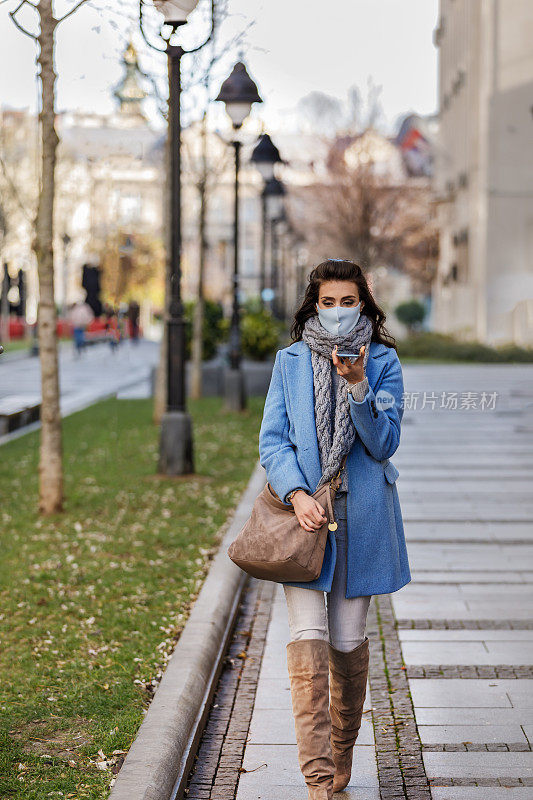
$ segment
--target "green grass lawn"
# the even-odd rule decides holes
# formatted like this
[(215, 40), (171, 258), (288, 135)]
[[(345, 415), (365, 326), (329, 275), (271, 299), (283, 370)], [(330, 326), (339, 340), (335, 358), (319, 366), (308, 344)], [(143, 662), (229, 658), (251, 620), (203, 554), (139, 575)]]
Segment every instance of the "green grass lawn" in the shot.
[(18, 339), (7, 341), (0, 342), (3, 345), (5, 353), (12, 352), (17, 352), (30, 349), (32, 345), (32, 341), (27, 338), (23, 339)]
[(0, 797), (30, 800), (54, 797), (105, 798), (113, 775), (132, 742), (207, 571), (219, 539), (219, 531), (247, 483), (258, 454), (258, 434), (264, 398), (251, 398), (248, 411), (240, 415), (225, 413), (219, 398), (207, 398), (189, 405), (194, 421), (196, 478), (157, 477), (158, 429), (151, 421), (151, 400), (108, 400), (64, 419), (65, 514), (40, 519), (37, 513), (38, 430), (1, 447), (0, 474), (1, 561), (0, 574)]
[[(0, 342), (3, 345), (5, 354), (12, 352), (21, 352), (25, 350), (29, 351), (33, 344), (33, 340), (29, 337), (24, 339), (16, 339), (8, 341)], [(58, 342), (62, 344), (72, 341), (72, 337), (59, 337)]]

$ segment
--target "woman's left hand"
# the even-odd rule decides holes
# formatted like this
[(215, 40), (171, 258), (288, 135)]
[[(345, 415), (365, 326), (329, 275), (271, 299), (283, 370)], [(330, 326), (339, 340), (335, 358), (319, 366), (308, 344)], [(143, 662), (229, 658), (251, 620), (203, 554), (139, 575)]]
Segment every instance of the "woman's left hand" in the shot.
[(364, 362), (365, 344), (360, 349), (359, 356), (353, 364), (349, 358), (343, 359), (340, 358), (336, 355), (338, 348), (336, 344), (332, 351), (332, 360), (337, 369), (337, 373), (342, 376), (351, 384), (357, 383), (365, 379), (364, 366)]

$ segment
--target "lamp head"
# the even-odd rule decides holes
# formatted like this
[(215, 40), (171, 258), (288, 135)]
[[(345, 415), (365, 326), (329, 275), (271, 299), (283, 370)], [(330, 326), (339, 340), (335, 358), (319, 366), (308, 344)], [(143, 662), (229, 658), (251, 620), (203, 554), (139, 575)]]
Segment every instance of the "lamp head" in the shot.
[(234, 67), (230, 75), (222, 84), (219, 94), (215, 99), (225, 103), (227, 112), (231, 119), (235, 129), (240, 128), (245, 118), (250, 113), (251, 107), (254, 102), (262, 102), (262, 98), (259, 96), (257, 87), (255, 83), (249, 75), (243, 62), (237, 62)]
[(273, 143), (269, 135), (264, 132), (260, 137), (251, 155), (251, 161), (257, 168), (266, 182), (274, 177), (274, 164), (283, 162), (278, 149)]
[(194, 10), (198, 3), (198, 0), (154, 0), (154, 4), (157, 10), (162, 13), (165, 19), (165, 23), (170, 25), (177, 26), (185, 23), (190, 13)]

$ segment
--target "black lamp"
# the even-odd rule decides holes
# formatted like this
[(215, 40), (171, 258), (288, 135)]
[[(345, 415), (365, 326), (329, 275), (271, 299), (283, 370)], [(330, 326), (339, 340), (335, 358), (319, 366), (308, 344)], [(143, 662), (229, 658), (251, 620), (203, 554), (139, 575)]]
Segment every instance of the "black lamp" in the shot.
[[(235, 153), (234, 223), (233, 243), (234, 247), (233, 302), (229, 344), (229, 367), (225, 375), (225, 386), (226, 408), (235, 411), (242, 410), (247, 406), (241, 364), (239, 293), (239, 175), (241, 142), (235, 138), (232, 142)], [(253, 103), (262, 102), (256, 85), (248, 73), (243, 62), (239, 61), (235, 65), (230, 75), (223, 83), (216, 100), (224, 102), (234, 130), (239, 130), (250, 112)]]

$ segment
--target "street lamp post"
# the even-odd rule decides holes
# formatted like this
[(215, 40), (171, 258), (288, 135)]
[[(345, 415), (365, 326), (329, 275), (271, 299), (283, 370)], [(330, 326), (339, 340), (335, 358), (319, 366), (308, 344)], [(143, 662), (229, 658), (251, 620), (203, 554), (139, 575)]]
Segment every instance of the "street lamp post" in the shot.
[(281, 157), (278, 149), (273, 143), (269, 135), (262, 134), (252, 153), (250, 160), (257, 168), (264, 180), (263, 190), (261, 193), (261, 206), (262, 226), (261, 245), (260, 268), (260, 296), (261, 306), (264, 306), (264, 293), (266, 286), (266, 248), (267, 226), (267, 196), (265, 189), (267, 181), (274, 177), (275, 163), (284, 163)]
[[(186, 409), (186, 384), (185, 365), (186, 345), (184, 312), (181, 294), (181, 265), (182, 243), (181, 218), (181, 59), (183, 55), (201, 49), (212, 37), (215, 23), (214, 4), (212, 0), (212, 15), (210, 36), (199, 47), (189, 50), (170, 43), (170, 39), (179, 27), (186, 24), (188, 16), (198, 4), (198, 0), (153, 0), (155, 7), (164, 15), (164, 23), (171, 29), (168, 37), (161, 35), (166, 49), (154, 48), (167, 54), (168, 62), (169, 88), (168, 138), (169, 150), (170, 192), (169, 207), (170, 240), (167, 255), (168, 293), (165, 320), (165, 332), (167, 348), (167, 374), (166, 409), (161, 420), (160, 443), (158, 469), (159, 473), (171, 475), (188, 474), (194, 472), (192, 421)], [(146, 0), (140, 0), (140, 28), (145, 40), (152, 47), (144, 32), (142, 12)]]
[[(227, 410), (240, 411), (246, 407), (246, 397), (241, 365), (240, 309), (239, 304), (239, 179), (241, 142), (236, 137), (232, 142), (235, 155), (234, 208), (234, 223), (233, 240), (234, 256), (232, 313), (229, 343), (229, 368), (225, 373), (225, 395)], [(223, 83), (216, 100), (224, 102), (235, 131), (239, 130), (249, 113), (254, 102), (262, 102), (256, 85), (247, 72), (244, 62), (237, 62), (230, 75)]]
[(273, 298), (271, 301), (271, 310), (275, 317), (279, 317), (279, 287), (277, 233), (276, 226), (278, 221), (282, 218), (284, 211), (284, 198), (286, 191), (284, 184), (278, 179), (274, 177), (266, 181), (264, 191), (267, 207), (267, 213), (270, 223), (270, 282), (273, 293)]
[(279, 249), (278, 274), (281, 274), (282, 279), (278, 281), (279, 285), (279, 292), (278, 315), (281, 320), (286, 321), (287, 303), (287, 285), (289, 278), (287, 267), (287, 244), (290, 227), (285, 208), (283, 208), (281, 216), (276, 221), (276, 231)]

